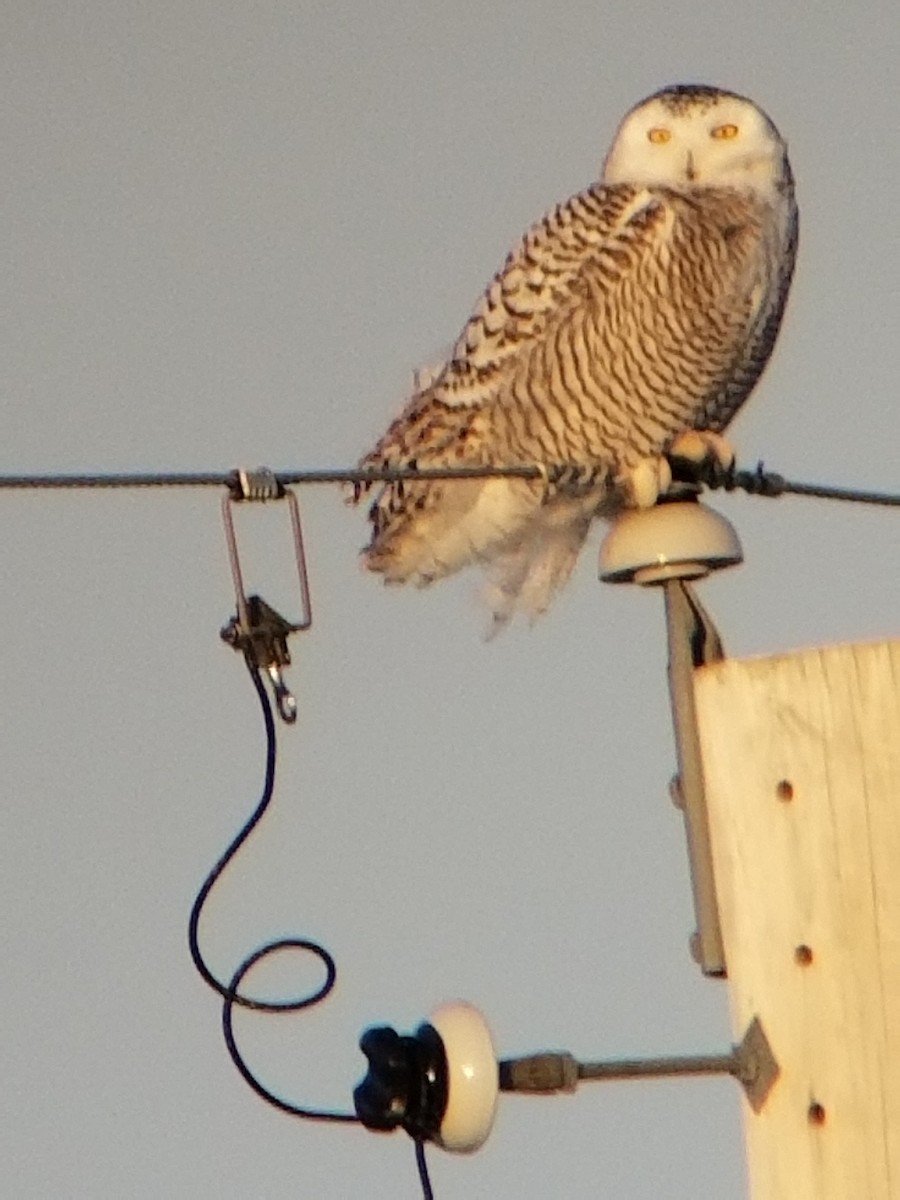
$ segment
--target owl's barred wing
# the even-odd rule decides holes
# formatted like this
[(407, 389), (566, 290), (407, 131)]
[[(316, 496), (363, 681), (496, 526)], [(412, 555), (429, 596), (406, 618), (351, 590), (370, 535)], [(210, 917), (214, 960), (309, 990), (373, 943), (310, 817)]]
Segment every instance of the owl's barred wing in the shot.
[[(595, 185), (554, 209), (526, 233), (491, 283), (455, 345), (451, 358), (410, 401), (376, 446), (361, 462), (361, 467), (422, 467), (512, 465), (542, 461), (538, 448), (513, 447), (498, 437), (494, 417), (507, 405), (510, 380), (547, 341), (552, 325), (583, 305), (586, 289), (583, 276), (598, 255), (619, 256), (618, 239), (653, 201), (643, 188)], [(543, 502), (540, 483), (399, 482), (381, 487), (371, 507), (372, 540), (364, 558), (369, 569), (382, 571), (386, 579), (427, 582), (455, 571), (467, 561), (490, 559), (508, 545)], [(575, 555), (567, 550), (545, 574), (554, 591), (570, 571)], [(597, 500), (588, 498), (581, 506), (589, 513)]]
[(514, 362), (523, 359), (546, 335), (548, 326), (569, 305), (579, 302), (584, 290), (577, 280), (594, 255), (608, 242), (612, 248), (620, 231), (649, 198), (645, 191), (625, 185), (605, 187), (598, 184), (562, 203), (529, 229), (491, 282), (455, 344), (451, 357), (440, 370), (431, 371), (427, 387), (416, 392), (376, 446), (361, 460), (361, 467), (386, 467), (429, 462), (432, 466), (491, 462), (490, 447), (478, 447), (470, 432), (477, 412), (497, 400)]
[(485, 416), (487, 441), (504, 447), (509, 461), (606, 463), (615, 475), (663, 452), (674, 435), (691, 428), (723, 429), (751, 390), (772, 349), (787, 290), (790, 267), (767, 250), (761, 209), (750, 196), (733, 189), (706, 189), (696, 195), (659, 187), (640, 192), (611, 235), (589, 248), (537, 340), (505, 370), (500, 400)]
[(548, 325), (572, 299), (582, 293), (576, 281), (604, 246), (613, 246), (630, 219), (651, 201), (648, 192), (625, 185), (606, 187), (597, 184), (570, 198), (529, 229), (492, 281), (458, 339), (450, 366), (465, 363), (468, 369), (461, 377), (451, 370), (439, 382), (437, 396), (449, 403), (469, 403), (467, 387), (480, 376), (495, 377), (509, 360), (523, 355), (531, 345), (545, 337)]
[[(618, 468), (659, 450), (672, 435), (705, 420), (722, 429), (753, 385), (769, 353), (781, 311), (770, 303), (774, 273), (761, 261), (759, 213), (746, 197), (728, 189), (710, 190), (696, 198), (664, 188), (649, 188), (596, 185), (573, 197), (531, 228), (491, 283), (458, 340), (451, 358), (411, 400), (361, 465), (367, 467), (589, 462)], [(383, 515), (395, 507), (397, 488), (383, 493)]]

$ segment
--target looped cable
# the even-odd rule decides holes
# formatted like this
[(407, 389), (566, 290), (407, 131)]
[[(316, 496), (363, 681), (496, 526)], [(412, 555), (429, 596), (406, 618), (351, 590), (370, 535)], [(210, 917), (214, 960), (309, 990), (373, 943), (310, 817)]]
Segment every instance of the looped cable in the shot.
[(213, 887), (260, 821), (271, 803), (274, 790), (277, 744), (273, 713), (259, 670), (248, 663), (248, 669), (262, 708), (267, 742), (265, 776), (262, 794), (257, 806), (207, 876), (198, 892), (190, 913), (188, 932), (190, 954), (197, 971), (208, 985), (228, 1002), (229, 1007), (235, 1005), (260, 1011), (276, 1012), (295, 1011), (323, 1000), (333, 988), (336, 976), (335, 964), (329, 952), (315, 942), (290, 940), (296, 947), (314, 954), (322, 961), (326, 972), (325, 982), (312, 996), (282, 1001), (267, 1001), (246, 996), (238, 992), (237, 985), (249, 969), (267, 953), (285, 947), (280, 943), (273, 943), (247, 960), (229, 985), (216, 978), (206, 963), (199, 945), (199, 923), (203, 909)]
[[(266, 1101), (282, 1110), (304, 1118), (326, 1121), (357, 1122), (357, 1115), (295, 1105), (280, 1098), (263, 1085), (252, 1072), (238, 1049), (234, 1035), (232, 1016), (235, 1005), (263, 1012), (296, 1012), (321, 1002), (331, 993), (336, 981), (336, 967), (332, 955), (317, 942), (299, 938), (278, 939), (265, 944), (249, 955), (240, 965), (228, 984), (219, 981), (207, 965), (199, 945), (199, 921), (206, 902), (213, 887), (268, 809), (274, 793), (277, 741), (272, 708), (258, 669), (247, 664), (262, 709), (267, 743), (265, 777), (262, 795), (255, 809), (207, 876), (199, 891), (191, 910), (188, 933), (191, 958), (198, 972), (207, 984), (223, 998), (223, 1031), (227, 1048), (234, 1064), (249, 1086)], [(270, 955), (286, 949), (301, 950), (319, 958), (325, 969), (325, 979), (318, 989), (308, 995), (280, 1001), (268, 1001), (245, 995), (239, 990), (244, 978), (255, 965)]]
[[(219, 980), (207, 965), (199, 945), (199, 922), (206, 902), (213, 887), (260, 821), (271, 803), (274, 791), (277, 744), (275, 723), (272, 707), (259, 670), (248, 660), (248, 669), (262, 709), (267, 745), (264, 783), (261, 797), (256, 807), (207, 876), (198, 892), (190, 913), (188, 935), (191, 958), (200, 976), (223, 999), (222, 1018), (223, 1037), (232, 1062), (248, 1086), (263, 1100), (279, 1110), (302, 1119), (327, 1123), (360, 1124), (359, 1117), (354, 1113), (295, 1104), (274, 1093), (253, 1073), (238, 1047), (233, 1025), (234, 1006), (265, 1012), (296, 1012), (322, 1002), (331, 992), (336, 982), (336, 965), (330, 952), (318, 942), (302, 938), (281, 938), (266, 943), (247, 956), (240, 964), (227, 984)], [(245, 977), (260, 962), (269, 956), (285, 950), (298, 950), (310, 953), (319, 958), (325, 969), (325, 977), (318, 989), (307, 995), (281, 1001), (267, 1001), (245, 995), (240, 989)], [(423, 1200), (434, 1200), (422, 1141), (415, 1140), (415, 1157)]]
[(316, 1004), (325, 998), (333, 988), (336, 977), (336, 967), (330, 954), (318, 944), (304, 939), (287, 938), (267, 943), (248, 956), (236, 971), (224, 996), (222, 1015), (223, 1038), (233, 1063), (249, 1087), (266, 1102), (284, 1112), (308, 1120), (336, 1123), (359, 1124), (359, 1118), (353, 1113), (306, 1107), (289, 1102), (271, 1091), (251, 1071), (237, 1046), (233, 1026), (233, 1009), (235, 1003), (243, 1003), (238, 989), (246, 974), (262, 959), (283, 949), (299, 949), (308, 950), (319, 956), (326, 965), (327, 975), (325, 981), (318, 991), (305, 998), (281, 1005), (277, 1011), (295, 1011)]

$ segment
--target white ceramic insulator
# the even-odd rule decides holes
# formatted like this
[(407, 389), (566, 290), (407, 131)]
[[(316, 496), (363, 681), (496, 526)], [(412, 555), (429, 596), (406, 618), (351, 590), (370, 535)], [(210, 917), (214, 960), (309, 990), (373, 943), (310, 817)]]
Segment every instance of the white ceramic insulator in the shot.
[(599, 578), (606, 582), (636, 582), (644, 585), (664, 582), (670, 579), (693, 579), (742, 561), (742, 550), (734, 527), (720, 514), (697, 501), (663, 503), (647, 510), (629, 510), (620, 515), (613, 524), (600, 547)]
[(469, 1152), (477, 1150), (488, 1137), (494, 1121), (499, 1091), (498, 1064), (489, 1029), (482, 1014), (470, 1003), (459, 1001), (440, 1005), (427, 1019), (442, 1039), (448, 1063), (449, 1081), (447, 1106), (436, 1142), (448, 1151)]

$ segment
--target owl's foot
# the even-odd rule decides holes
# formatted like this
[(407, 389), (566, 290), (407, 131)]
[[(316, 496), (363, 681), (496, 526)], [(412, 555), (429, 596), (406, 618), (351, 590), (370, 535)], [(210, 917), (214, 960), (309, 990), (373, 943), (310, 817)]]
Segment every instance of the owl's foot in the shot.
[(630, 508), (645, 509), (653, 507), (661, 495), (665, 494), (672, 482), (672, 473), (669, 463), (665, 457), (654, 457), (641, 460), (633, 466), (623, 471), (617, 480), (617, 489), (622, 495), (625, 505)]
[(546, 497), (563, 492), (569, 497), (574, 498), (587, 495), (606, 483), (609, 475), (608, 467), (595, 463), (568, 463), (542, 468)]
[(677, 482), (719, 484), (728, 477), (735, 464), (735, 452), (729, 441), (721, 434), (707, 430), (689, 430), (677, 436), (671, 444), (666, 456), (671, 470), (672, 478)]

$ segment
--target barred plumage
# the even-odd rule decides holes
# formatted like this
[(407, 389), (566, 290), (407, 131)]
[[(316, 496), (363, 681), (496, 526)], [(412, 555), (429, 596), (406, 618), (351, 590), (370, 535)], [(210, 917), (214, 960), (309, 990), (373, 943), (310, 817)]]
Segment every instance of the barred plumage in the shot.
[(627, 113), (604, 165), (603, 179), (557, 207), (529, 230), (490, 284), (443, 367), (432, 373), (361, 465), (438, 467), (464, 465), (572, 464), (571, 477), (551, 486), (532, 480), (485, 480), (392, 484), (381, 489), (370, 511), (374, 531), (363, 561), (390, 582), (429, 583), (475, 561), (486, 565), (491, 583), (488, 597), (496, 622), (502, 623), (517, 609), (533, 615), (544, 611), (569, 574), (594, 516), (606, 516), (639, 500), (634, 473), (655, 462), (688, 430), (723, 431), (753, 387), (773, 348), (790, 284), (796, 247), (797, 215), (785, 145), (769, 119), (749, 100), (715, 89), (697, 86), (666, 88)]

